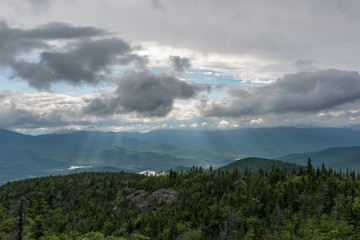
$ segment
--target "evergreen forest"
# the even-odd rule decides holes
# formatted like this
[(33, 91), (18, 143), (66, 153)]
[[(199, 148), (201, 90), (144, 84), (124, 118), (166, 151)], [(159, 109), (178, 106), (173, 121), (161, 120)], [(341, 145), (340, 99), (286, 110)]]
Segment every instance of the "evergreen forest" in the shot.
[(137, 174), (120, 172), (86, 172), (67, 175), (36, 178), (8, 183), (0, 186), (0, 239), (49, 239), (53, 240), (84, 239), (248, 239), (360, 239), (360, 176), (353, 171), (335, 171), (323, 167), (314, 169), (309, 158), (307, 166), (289, 171), (273, 166), (268, 172), (260, 168), (257, 172), (237, 170), (206, 170), (194, 167), (185, 172), (170, 171), (166, 176), (145, 176)]

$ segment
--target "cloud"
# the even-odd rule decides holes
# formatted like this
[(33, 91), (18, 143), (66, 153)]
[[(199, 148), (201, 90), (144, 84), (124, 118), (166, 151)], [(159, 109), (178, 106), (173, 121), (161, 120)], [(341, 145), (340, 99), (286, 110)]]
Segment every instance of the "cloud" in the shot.
[[(276, 77), (293, 70), (289, 65), (296, 59), (316, 59), (322, 68), (337, 67), (335, 68), (359, 69), (359, 63), (344, 67), (341, 63), (356, 60), (360, 54), (359, 42), (360, 32), (353, 29), (360, 29), (359, 15), (360, 1), (347, 1), (329, 0), (316, 2), (307, 0), (294, 3), (285, 1), (280, 4), (274, 4), (268, 1), (242, 1), (228, 0), (225, 5), (222, 1), (209, 0), (185, 1), (171, 1), (153, 0), (131, 1), (131, 5), (126, 1), (90, 1), (86, 0), (68, 1), (60, 1), (52, 0), (50, 11), (38, 17), (24, 13), (16, 6), (23, 2), (50, 2), (49, 0), (7, 0), (0, 3), (3, 10), (1, 15), (23, 25), (30, 26), (45, 20), (54, 21), (62, 21), (105, 26), (116, 32), (122, 33), (133, 42), (155, 42), (163, 46), (167, 46), (179, 49), (189, 49), (206, 54), (219, 54), (226, 61), (229, 55), (234, 55), (245, 58), (252, 57), (260, 62), (264, 61), (282, 65), (281, 72)], [(159, 14), (159, 11), (149, 11), (149, 5), (159, 9), (166, 8), (166, 14)], [(265, 78), (273, 78), (275, 74), (268, 76), (279, 71), (278, 66), (274, 71), (269, 70)], [(233, 64), (244, 65), (233, 59)], [(198, 64), (194, 57), (193, 64)], [(250, 69), (247, 73), (254, 75)], [(83, 10), (86, 5), (86, 11)], [(177, 53), (172, 55), (181, 55)]]
[(40, 5), (46, 5), (50, 4), (51, 1), (49, 0), (28, 0), (30, 4), (33, 4), (37, 6)]
[(184, 73), (185, 71), (191, 67), (191, 60), (188, 58), (182, 58), (179, 56), (170, 56), (169, 59), (171, 63), (173, 71), (175, 74), (180, 75)]
[(161, 1), (159, 0), (151, 0), (152, 7), (154, 7), (156, 9), (164, 11), (164, 7)]
[(41, 14), (47, 14), (50, 12), (48, 11), (50, 7), (58, 1), (56, 0), (12, 0), (10, 1), (1, 1), (2, 7), (11, 7), (22, 14), (22, 19), (26, 14), (30, 14), (34, 16)]
[[(26, 80), (30, 86), (39, 89), (49, 90), (53, 84), (62, 81), (74, 85), (85, 84), (97, 84), (106, 79), (106, 75), (110, 74), (111, 70), (114, 65), (132, 65), (139, 69), (145, 68), (147, 63), (147, 59), (133, 53), (133, 49), (129, 43), (119, 38), (105, 38), (105, 31), (100, 29), (89, 27), (74, 27), (70, 25), (62, 23), (51, 23), (27, 30), (11, 28), (4, 22), (0, 22), (0, 64), (4, 66), (10, 66), (13, 71), (13, 78), (20, 78)], [(34, 50), (40, 51), (39, 61), (31, 61), (21, 56), (29, 53)], [(48, 44), (48, 40), (67, 40), (62, 48), (56, 47)], [(94, 36), (103, 38), (94, 40)]]
[(134, 112), (146, 117), (165, 117), (173, 108), (175, 98), (184, 100), (194, 98), (199, 91), (208, 90), (205, 86), (190, 84), (184, 81), (178, 79), (168, 74), (155, 74), (149, 71), (143, 71), (141, 72), (130, 72), (118, 80), (118, 86), (116, 91), (112, 93), (106, 92), (102, 94), (99, 98), (91, 100), (85, 110), (87, 114), (101, 115), (106, 114), (117, 114)]
[(0, 93), (0, 115), (5, 117), (0, 118), (0, 128), (40, 128), (64, 126), (68, 126), (73, 123), (85, 125), (89, 125), (89, 119), (80, 114), (82, 109), (85, 104), (82, 98), (70, 97), (65, 95), (49, 93), (28, 94), (23, 92), (4, 91)]
[(301, 71), (313, 71), (318, 70), (316, 66), (313, 65), (318, 61), (314, 60), (309, 60), (299, 59), (295, 61), (293, 65)]
[(0, 21), (0, 64), (6, 64), (14, 60), (18, 56), (29, 52), (35, 49), (44, 48), (48, 48), (50, 47), (46, 41), (53, 40), (66, 40), (80, 38), (86, 38), (106, 34), (103, 30), (91, 27), (74, 27), (68, 24), (55, 22), (43, 25), (27, 30), (9, 27), (5, 21)]
[[(75, 28), (69, 25), (58, 23), (53, 23), (26, 30), (10, 28), (5, 22), (2, 29), (4, 33), (10, 32), (4, 36), (0, 36), (1, 50), (6, 49), (14, 42), (20, 44), (15, 44), (8, 53), (8, 58), (4, 59), (2, 65), (11, 67), (13, 74), (13, 78), (25, 79), (32, 88), (50, 90), (55, 83), (64, 82), (72, 85), (89, 84), (93, 85), (107, 81), (117, 85), (117, 89), (113, 92), (103, 91), (92, 97), (82, 99), (87, 104), (81, 110), (83, 115), (100, 116), (133, 113), (146, 117), (164, 117), (173, 109), (174, 101), (178, 99), (186, 100), (193, 98), (201, 91), (211, 91), (211, 86), (191, 84), (178, 79), (170, 74), (155, 74), (146, 68), (147, 59), (134, 53), (136, 49), (131, 47), (129, 43), (119, 38), (105, 38), (105, 31), (89, 28)], [(174, 69), (177, 73), (181, 73), (187, 68), (191, 66), (189, 58), (171, 57)], [(126, 73), (119, 78), (112, 71), (116, 65), (126, 65), (130, 69), (121, 69)], [(36, 49), (39, 53), (39, 57), (34, 60), (22, 55)], [(61, 40), (66, 39), (60, 46), (49, 45), (48, 40)]]
[[(61, 129), (115, 131), (148, 131), (152, 129), (167, 128), (178, 128), (180, 125), (190, 127), (196, 123), (198, 127), (210, 129), (217, 128), (258, 127), (273, 127), (286, 126), (309, 127), (347, 127), (353, 125), (360, 124), (360, 118), (359, 103), (356, 102), (338, 106), (331, 109), (314, 113), (292, 112), (286, 114), (268, 113), (259, 114), (255, 117), (250, 115), (245, 115), (235, 119), (230, 117), (213, 117), (207, 118), (199, 115), (196, 106), (197, 99), (185, 104), (181, 102), (175, 102), (173, 109), (166, 117), (156, 118), (145, 116), (135, 112), (126, 112), (121, 105), (116, 102), (116, 93), (99, 92), (76, 97), (52, 93), (29, 93), (8, 91), (4, 91), (0, 93), (0, 116), (7, 116), (0, 119), (0, 128), (7, 128), (29, 133), (48, 133)], [(89, 112), (89, 105), (100, 98), (102, 101), (105, 96), (114, 101), (109, 102), (115, 106), (109, 106), (99, 105), (95, 112)], [(118, 112), (114, 112), (114, 107), (119, 107)], [(104, 112), (101, 112), (101, 108), (105, 108)], [(105, 104), (104, 100), (101, 104)], [(185, 114), (189, 116), (182, 116)]]
[(341, 105), (354, 102), (360, 100), (360, 76), (358, 72), (351, 72), (332, 69), (322, 70), (312, 72), (302, 72), (287, 75), (271, 84), (265, 86), (257, 87), (247, 91), (239, 88), (230, 89), (228, 92), (230, 100), (223, 103), (219, 103), (203, 101), (200, 107), (200, 111), (204, 116), (227, 117), (237, 118), (243, 116), (254, 116), (264, 114), (308, 113), (313, 113), (334, 108)]
[[(111, 72), (111, 66), (117, 63), (128, 63), (136, 59), (131, 53), (131, 48), (128, 43), (120, 39), (114, 38), (109, 39), (93, 40), (81, 40), (77, 42), (71, 42), (65, 47), (66, 51), (62, 52), (58, 51), (45, 51), (40, 54), (40, 61), (36, 63), (21, 60), (10, 63), (16, 76), (28, 81), (29, 85), (38, 89), (50, 89), (52, 84), (60, 81), (64, 81), (71, 84), (76, 85), (83, 83), (96, 84), (103, 80), (106, 74)], [(120, 59), (116, 58), (121, 55)]]

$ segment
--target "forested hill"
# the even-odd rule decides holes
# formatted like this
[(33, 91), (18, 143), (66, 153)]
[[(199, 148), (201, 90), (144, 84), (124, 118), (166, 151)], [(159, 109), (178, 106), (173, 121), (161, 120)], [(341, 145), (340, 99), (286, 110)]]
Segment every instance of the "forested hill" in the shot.
[(278, 158), (281, 160), (298, 164), (306, 164), (306, 160), (309, 156), (311, 158), (314, 166), (321, 166), (324, 162), (327, 166), (331, 166), (334, 169), (340, 169), (344, 170), (347, 169), (351, 169), (356, 171), (360, 170), (360, 146), (354, 146), (352, 147), (340, 147), (328, 148), (324, 150), (320, 151), (303, 153), (293, 154), (288, 155)]
[(227, 172), (221, 171), (204, 171), (200, 168), (193, 168), (185, 173), (170, 172), (168, 176), (152, 177), (126, 173), (83, 173), (64, 176), (38, 178), (9, 183), (0, 187), (0, 239), (17, 239), (22, 228), (25, 239), (170, 239), (360, 239), (360, 176), (352, 172), (341, 174), (323, 168), (315, 170), (309, 162), (307, 167), (301, 167), (297, 173), (274, 168), (268, 172), (251, 173), (247, 172), (243, 174), (236, 170)]
[(300, 165), (292, 163), (282, 161), (278, 160), (273, 160), (262, 158), (245, 158), (243, 159), (239, 159), (225, 166), (219, 168), (219, 170), (227, 171), (236, 169), (243, 173), (244, 173), (246, 169), (248, 171), (253, 173), (257, 173), (258, 172), (260, 168), (266, 172), (271, 170), (273, 168), (287, 169), (289, 171), (295, 170), (299, 170), (300, 166)]

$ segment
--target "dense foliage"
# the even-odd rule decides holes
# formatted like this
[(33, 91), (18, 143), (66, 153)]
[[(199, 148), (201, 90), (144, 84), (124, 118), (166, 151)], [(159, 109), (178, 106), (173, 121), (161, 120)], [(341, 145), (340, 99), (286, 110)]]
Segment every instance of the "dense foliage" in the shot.
[(360, 239), (360, 175), (356, 176), (354, 172), (334, 172), (330, 169), (314, 169), (309, 161), (307, 167), (291, 172), (274, 167), (269, 173), (260, 169), (256, 175), (248, 171), (241, 173), (237, 170), (227, 172), (221, 171), (204, 171), (200, 168), (193, 168), (185, 173), (170, 172), (168, 176), (150, 177), (125, 173), (85, 173), (54, 177), (39, 178), (10, 183), (0, 187), (0, 238), (5, 239), (18, 238), (21, 225), (25, 239), (205, 239)]

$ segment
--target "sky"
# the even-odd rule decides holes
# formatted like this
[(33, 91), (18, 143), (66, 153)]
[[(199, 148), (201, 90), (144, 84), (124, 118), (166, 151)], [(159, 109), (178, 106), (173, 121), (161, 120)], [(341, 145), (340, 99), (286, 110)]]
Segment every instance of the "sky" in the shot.
[(25, 0), (1, 0), (0, 5), (0, 127), (29, 134), (38, 134), (79, 130), (116, 131), (134, 131), (145, 132), (157, 129), (219, 129), (293, 126), (298, 127), (352, 127), (360, 124), (360, 10), (360, 2), (356, 0), (307, 0), (299, 1), (277, 0), (273, 1), (203, 0)]

